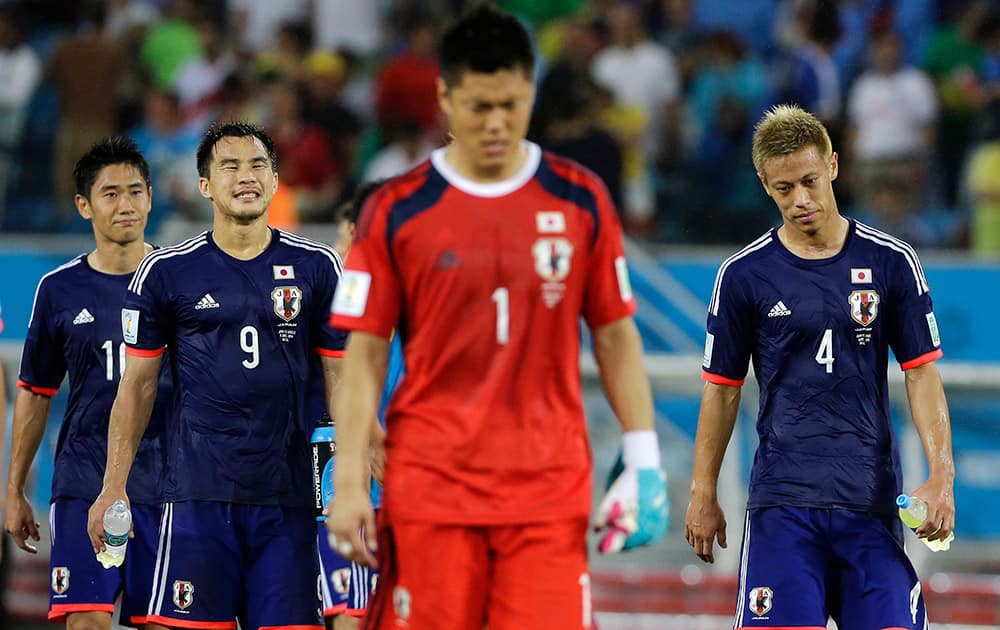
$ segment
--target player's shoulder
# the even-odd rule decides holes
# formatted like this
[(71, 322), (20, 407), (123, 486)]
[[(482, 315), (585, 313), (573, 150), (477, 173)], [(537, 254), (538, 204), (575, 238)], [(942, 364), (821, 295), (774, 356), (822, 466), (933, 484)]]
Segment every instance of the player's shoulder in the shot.
[(777, 237), (773, 227), (726, 257), (719, 265), (719, 279), (725, 275), (735, 276), (752, 269), (762, 261), (772, 255), (776, 250)]
[(434, 171), (429, 158), (408, 171), (385, 180), (369, 197), (366, 206), (372, 206), (383, 212), (388, 212), (398, 203), (409, 200), (416, 194), (429, 187), (443, 190), (447, 186), (447, 182)]
[(604, 186), (603, 180), (592, 170), (573, 159), (548, 151), (542, 150), (541, 158), (537, 177), (543, 177), (549, 173), (570, 183), (583, 186), (595, 193)]
[(154, 270), (158, 273), (169, 273), (169, 268), (188, 262), (192, 257), (208, 251), (209, 239), (209, 233), (205, 231), (198, 235), (180, 242), (175, 245), (155, 248), (144, 256), (137, 267), (129, 286), (130, 290), (137, 292), (149, 276)]
[(51, 270), (42, 276), (39, 282), (39, 287), (51, 287), (76, 282), (82, 273), (90, 268), (86, 263), (86, 253), (76, 256)]
[(282, 247), (291, 252), (294, 257), (300, 260), (323, 266), (332, 264), (339, 274), (343, 269), (343, 262), (336, 250), (327, 244), (301, 235), (286, 231), (273, 228), (274, 236)]
[(904, 279), (914, 282), (918, 293), (928, 292), (929, 288), (916, 250), (906, 241), (888, 233), (855, 220), (853, 220), (857, 253), (859, 263), (871, 260), (871, 265), (884, 268), (888, 273), (882, 274), (888, 279)]

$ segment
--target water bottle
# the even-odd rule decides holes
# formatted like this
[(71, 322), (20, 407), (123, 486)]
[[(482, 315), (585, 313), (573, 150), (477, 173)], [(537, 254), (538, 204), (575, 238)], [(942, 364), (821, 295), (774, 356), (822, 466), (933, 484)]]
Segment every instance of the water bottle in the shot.
[[(927, 505), (922, 499), (904, 494), (900, 494), (896, 499), (899, 515), (904, 524), (912, 530), (916, 530), (927, 518)], [(946, 539), (931, 541), (925, 538), (919, 538), (931, 551), (936, 552), (949, 550), (955, 534), (951, 532)]]
[(97, 558), (105, 569), (119, 566), (123, 563), (132, 522), (131, 513), (124, 500), (118, 499), (106, 511), (103, 518), (103, 524), (106, 540), (104, 551), (98, 553)]
[(311, 457), (315, 516), (317, 521), (325, 521), (326, 517), (321, 513), (325, 507), (333, 498), (333, 469), (336, 452), (336, 444), (335, 423), (328, 414), (324, 413), (322, 417), (317, 423), (311, 438)]

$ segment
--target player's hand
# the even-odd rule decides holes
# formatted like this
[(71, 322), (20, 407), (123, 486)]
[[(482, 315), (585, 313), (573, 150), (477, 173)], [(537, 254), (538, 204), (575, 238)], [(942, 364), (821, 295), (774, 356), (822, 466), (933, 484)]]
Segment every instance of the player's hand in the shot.
[(955, 507), (952, 482), (932, 477), (910, 494), (921, 499), (927, 504), (927, 516), (924, 522), (914, 531), (919, 538), (925, 538), (929, 541), (944, 540), (953, 532), (955, 525)]
[(37, 553), (37, 547), (28, 542), (29, 539), (36, 541), (40, 541), (39, 523), (35, 521), (31, 505), (23, 491), (16, 491), (12, 490), (8, 492), (5, 521), (4, 528), (12, 537), (19, 548), (29, 553)]
[(368, 566), (377, 566), (373, 553), (377, 548), (375, 520), (374, 512), (367, 489), (360, 486), (356, 488), (344, 489), (338, 488), (334, 498), (323, 511), (327, 517), (326, 524), (331, 548), (344, 558)]
[(598, 509), (594, 524), (595, 530), (603, 533), (597, 549), (602, 553), (613, 553), (659, 542), (665, 534), (669, 523), (669, 507), (665, 472), (659, 468), (658, 445), (654, 431), (644, 431), (647, 435), (644, 439), (653, 441), (648, 447), (656, 452), (656, 457), (651, 459), (636, 458), (630, 455), (630, 449), (626, 447), (613, 468), (609, 488)]
[[(131, 508), (129, 499), (124, 491), (115, 491), (105, 487), (88, 510), (87, 530), (95, 555), (105, 550), (106, 536), (103, 523), (103, 518), (106, 511), (116, 500), (121, 499)], [(134, 538), (134, 524), (129, 533), (129, 538)]]
[(701, 561), (714, 564), (714, 543), (717, 537), (720, 548), (727, 548), (726, 529), (727, 523), (722, 509), (716, 496), (695, 492), (688, 507), (685, 520), (685, 538)]

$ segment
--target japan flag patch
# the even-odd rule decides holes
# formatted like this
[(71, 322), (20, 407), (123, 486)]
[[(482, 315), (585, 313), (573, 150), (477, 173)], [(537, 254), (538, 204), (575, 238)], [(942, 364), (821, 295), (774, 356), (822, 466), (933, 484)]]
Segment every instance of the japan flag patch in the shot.
[(873, 282), (872, 271), (870, 268), (851, 268), (851, 284), (870, 284)]
[(543, 234), (550, 233), (562, 233), (566, 231), (565, 215), (559, 211), (545, 211), (543, 212), (538, 212), (536, 216), (536, 223), (538, 232)]
[(361, 317), (365, 312), (371, 281), (371, 273), (354, 270), (345, 270), (338, 283), (333, 302), (332, 308), (333, 314), (353, 317)]

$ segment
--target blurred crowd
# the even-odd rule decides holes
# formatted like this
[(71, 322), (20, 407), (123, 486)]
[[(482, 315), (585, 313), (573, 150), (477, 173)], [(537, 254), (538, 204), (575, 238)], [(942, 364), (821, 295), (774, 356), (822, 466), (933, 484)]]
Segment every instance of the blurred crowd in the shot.
[[(753, 123), (775, 102), (797, 102), (829, 125), (841, 161), (837, 192), (842, 211), (924, 247), (953, 247), (1000, 255), (1000, 7), (996, 0), (496, 0), (496, 4), (521, 16), (533, 31), (539, 55), (537, 104), (531, 134), (542, 146), (580, 161), (605, 179), (630, 234), (657, 242), (732, 243), (752, 238), (777, 221), (777, 213), (761, 188), (749, 158)], [(263, 125), (277, 140), (282, 185), (272, 207), (272, 222), (286, 227), (332, 220), (333, 210), (360, 182), (401, 173), (448, 140), (437, 105), (435, 47), (442, 25), (471, 2), (467, 0), (0, 0), (0, 225), (4, 231), (55, 232), (87, 229), (73, 209), (72, 163), (96, 140), (114, 131), (131, 134), (153, 166), (154, 203), (150, 234), (178, 223), (207, 221), (210, 208), (198, 193), (194, 152), (205, 125), (215, 119), (244, 119)]]

